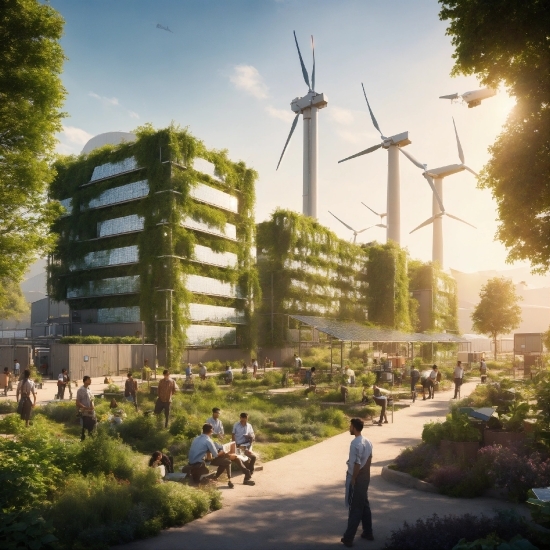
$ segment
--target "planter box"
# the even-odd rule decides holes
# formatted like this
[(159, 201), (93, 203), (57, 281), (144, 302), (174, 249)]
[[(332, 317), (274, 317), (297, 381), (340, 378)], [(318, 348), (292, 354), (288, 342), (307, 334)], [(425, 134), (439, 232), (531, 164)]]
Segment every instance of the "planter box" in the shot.
[(471, 461), (475, 461), (480, 445), (478, 442), (455, 442), (446, 440), (442, 440), (440, 444), (440, 449), (442, 453), (453, 457), (456, 457), (461, 460)]
[(518, 442), (521, 442), (525, 440), (526, 436), (525, 432), (510, 432), (494, 430), (485, 430), (483, 435), (484, 435), (484, 446), (495, 445), (500, 445), (504, 447), (509, 447), (513, 445)]
[(535, 431), (536, 425), (536, 420), (534, 419), (525, 419), (523, 422), (523, 426), (524, 432), (529, 433), (531, 433)]

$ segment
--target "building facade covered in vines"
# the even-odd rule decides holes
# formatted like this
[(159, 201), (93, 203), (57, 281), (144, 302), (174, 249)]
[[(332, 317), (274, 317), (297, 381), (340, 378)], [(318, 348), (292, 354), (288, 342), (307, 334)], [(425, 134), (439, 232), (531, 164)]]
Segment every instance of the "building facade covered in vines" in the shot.
[(262, 298), (259, 314), (260, 342), (265, 345), (280, 345), (290, 340), (288, 314), (324, 316), (361, 322), (367, 320), (367, 272), (368, 254), (366, 249), (338, 238), (335, 234), (312, 218), (287, 210), (276, 210), (270, 219), (257, 225), (257, 250)]
[(93, 138), (98, 147), (89, 147), (78, 157), (64, 157), (56, 163), (57, 176), (51, 187), (51, 199), (60, 201), (66, 211), (52, 228), (59, 238), (49, 266), (49, 293), (52, 299), (69, 302), (71, 322), (86, 334), (102, 333), (101, 326), (118, 326), (117, 335), (135, 335), (135, 327), (143, 326), (146, 338), (166, 351), (166, 364), (178, 364), (185, 346), (238, 346), (251, 350), (256, 345), (252, 317), (259, 289), (255, 258), (254, 189), (257, 173), (240, 162), (230, 162), (225, 151), (208, 150), (201, 141), (174, 125), (160, 131), (146, 125), (127, 137), (127, 141), (116, 144), (120, 139), (109, 140), (109, 135)]

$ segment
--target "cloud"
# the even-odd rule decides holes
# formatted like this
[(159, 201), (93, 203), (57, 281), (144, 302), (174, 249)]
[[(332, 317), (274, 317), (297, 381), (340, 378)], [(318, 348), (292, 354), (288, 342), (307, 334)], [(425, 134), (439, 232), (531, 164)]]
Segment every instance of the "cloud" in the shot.
[(75, 143), (73, 144), (83, 145), (89, 141), (93, 136), (93, 135), (80, 128), (75, 127), (71, 126), (63, 126), (62, 135), (69, 143)]
[(238, 65), (234, 67), (233, 73), (229, 77), (231, 82), (238, 90), (242, 90), (256, 98), (263, 99), (268, 97), (268, 86), (264, 83), (260, 74), (256, 68), (250, 65)]
[(118, 106), (119, 104), (119, 100), (115, 97), (110, 98), (96, 94), (95, 92), (89, 92), (89, 96), (94, 98), (100, 101), (105, 105), (110, 106)]
[(295, 116), (292, 111), (283, 109), (278, 109), (268, 104), (265, 109), (268, 114), (272, 117), (281, 120), (285, 122), (291, 122)]
[(128, 113), (131, 118), (140, 119), (139, 114), (133, 111), (129, 110)]
[(352, 112), (346, 109), (335, 106), (331, 106), (329, 110), (330, 119), (339, 124), (346, 125), (350, 125), (354, 122), (354, 118)]

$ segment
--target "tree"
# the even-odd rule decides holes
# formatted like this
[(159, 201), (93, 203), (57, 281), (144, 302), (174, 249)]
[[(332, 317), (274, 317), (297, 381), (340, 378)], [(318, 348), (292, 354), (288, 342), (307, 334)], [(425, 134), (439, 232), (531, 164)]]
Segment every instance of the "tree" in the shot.
[(28, 313), (29, 309), (29, 305), (22, 292), (19, 283), (7, 279), (0, 281), (0, 319), (15, 319), (20, 321), (22, 317)]
[(60, 110), (65, 94), (59, 75), (62, 70), (64, 55), (59, 42), (62, 32), (64, 21), (54, 9), (36, 0), (3, 0), (0, 12), (0, 272), (0, 286), (7, 281), (19, 282), (37, 254), (44, 253), (54, 241), (49, 234), (49, 226), (60, 210), (59, 202), (47, 202), (47, 188), (54, 174), (50, 165), (55, 147), (55, 133), (61, 129), (61, 119), (64, 115)]
[(480, 295), (480, 301), (471, 316), (474, 330), (478, 333), (490, 335), (494, 343), (494, 355), (495, 361), (497, 356), (497, 337), (501, 334), (506, 334), (517, 328), (521, 321), (521, 309), (517, 302), (521, 299), (516, 293), (514, 285), (512, 281), (508, 279), (495, 277), (491, 279), (481, 288)]
[(452, 37), (455, 63), (452, 74), (477, 75), (483, 84), (495, 88), (502, 83), (516, 100), (516, 105), (509, 116), (502, 132), (490, 150), (491, 156), (481, 175), (479, 185), (490, 189), (497, 203), (500, 222), (497, 237), (508, 249), (508, 260), (529, 260), (534, 270), (544, 272), (550, 269), (550, 180), (550, 42), (547, 37), (550, 26), (550, 3), (546, 0), (439, 0), (441, 5), (440, 19), (451, 21), (446, 33)]

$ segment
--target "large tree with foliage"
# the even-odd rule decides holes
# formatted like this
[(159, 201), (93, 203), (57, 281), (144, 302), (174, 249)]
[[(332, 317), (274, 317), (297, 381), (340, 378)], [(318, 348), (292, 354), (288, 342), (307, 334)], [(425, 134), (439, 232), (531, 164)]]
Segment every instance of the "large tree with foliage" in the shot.
[(13, 281), (8, 279), (0, 280), (0, 320), (9, 319), (21, 320), (23, 316), (27, 314), (29, 310), (29, 305), (24, 296), (19, 283)]
[(516, 100), (516, 106), (510, 114), (501, 134), (490, 149), (491, 157), (481, 174), (480, 185), (491, 189), (498, 206), (500, 223), (497, 235), (509, 250), (509, 260), (527, 259), (535, 270), (543, 272), (550, 268), (550, 146), (550, 3), (546, 0), (439, 0), (442, 6), (439, 18), (450, 22), (447, 31), (455, 48), (453, 74), (476, 75), (484, 85), (495, 87), (502, 83)]
[(54, 9), (36, 0), (2, 0), (0, 11), (0, 307), (4, 307), (2, 297), (7, 295), (5, 285), (6, 281), (19, 282), (30, 264), (38, 254), (45, 252), (51, 243), (49, 225), (60, 208), (58, 203), (47, 203), (47, 188), (54, 174), (50, 166), (56, 141), (55, 135), (61, 128), (61, 108), (65, 93), (59, 76), (62, 70), (64, 55), (59, 42), (65, 21)]
[(512, 280), (496, 277), (491, 279), (481, 288), (480, 295), (480, 301), (471, 316), (473, 323), (473, 328), (477, 333), (489, 335), (493, 341), (494, 345), (494, 353), (495, 361), (497, 354), (497, 337), (502, 334), (506, 334), (517, 328), (521, 321), (521, 309), (517, 302), (521, 299), (516, 293)]

